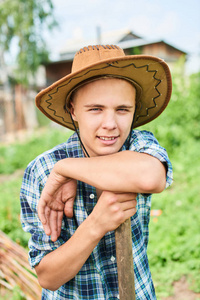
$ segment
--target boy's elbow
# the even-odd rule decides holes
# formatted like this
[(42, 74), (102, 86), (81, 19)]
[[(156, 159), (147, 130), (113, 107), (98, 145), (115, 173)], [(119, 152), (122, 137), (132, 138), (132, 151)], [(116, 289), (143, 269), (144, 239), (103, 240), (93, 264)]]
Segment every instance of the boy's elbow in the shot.
[(37, 265), (35, 268), (37, 276), (38, 281), (40, 286), (44, 289), (48, 289), (54, 291), (54, 289), (52, 289), (46, 277), (43, 273), (41, 273), (39, 268)]
[(166, 177), (159, 177), (161, 178), (157, 178), (157, 180), (154, 180), (154, 181), (150, 187), (149, 188), (151, 193), (160, 193), (165, 189), (166, 183)]
[(39, 284), (43, 289), (47, 289), (52, 291), (56, 291), (57, 290), (65, 283), (66, 283), (71, 280), (74, 276), (73, 274), (73, 277), (67, 276), (64, 281), (62, 280), (64, 279), (59, 276), (56, 276), (54, 271), (47, 269), (46, 270), (42, 264), (42, 260), (35, 268)]
[(142, 180), (142, 184), (141, 189), (145, 191), (142, 193), (158, 193), (162, 192), (165, 188), (166, 184), (166, 170), (163, 164), (158, 161), (157, 160), (156, 165), (150, 169), (150, 172), (146, 172), (146, 173), (144, 176), (144, 180)]
[(56, 286), (54, 282), (53, 284), (52, 282), (47, 280), (44, 276), (38, 276), (38, 281), (40, 285), (43, 289), (47, 289), (52, 291), (56, 291), (59, 287), (60, 286)]
[(42, 276), (37, 276), (39, 284), (43, 289), (47, 289), (52, 290), (48, 284), (49, 283), (45, 280), (44, 279)]
[(141, 185), (139, 189), (143, 192), (142, 193), (160, 193), (165, 189), (166, 181), (166, 179), (164, 178), (147, 178)]
[(35, 267), (35, 268), (38, 280), (38, 281), (40, 285), (43, 289), (47, 289), (52, 291), (56, 291), (60, 286), (58, 286), (56, 281), (55, 278), (53, 278), (49, 277), (49, 273), (50, 274), (48, 271), (48, 275), (40, 266), (40, 264)]

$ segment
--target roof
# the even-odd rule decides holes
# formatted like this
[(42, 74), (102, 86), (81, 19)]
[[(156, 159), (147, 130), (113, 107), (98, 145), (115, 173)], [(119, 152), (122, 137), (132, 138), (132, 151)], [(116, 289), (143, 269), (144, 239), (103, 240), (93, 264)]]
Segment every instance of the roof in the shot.
[(60, 51), (60, 55), (61, 59), (69, 60), (73, 59), (74, 56), (77, 51), (85, 46), (91, 45), (102, 44), (106, 45), (107, 44), (119, 44), (119, 42), (126, 40), (130, 40), (134, 41), (136, 39), (141, 40), (142, 38), (131, 31), (126, 29), (122, 29), (122, 30), (113, 31), (104, 33), (101, 33), (99, 37), (93, 39), (87, 40), (82, 39), (82, 38), (67, 40), (65, 44), (61, 49)]
[(132, 40), (126, 41), (124, 41), (116, 44), (119, 46), (125, 50), (125, 49), (129, 49), (129, 48), (142, 46), (154, 44), (159, 43), (163, 43), (170, 47), (171, 47), (176, 50), (182, 52), (184, 54), (188, 54), (184, 51), (179, 49), (168, 43), (163, 40), (149, 40), (149, 41), (141, 39), (136, 39), (138, 40), (130, 41)]
[[(68, 52), (74, 52), (85, 46), (89, 45), (89, 44), (93, 45), (100, 44), (116, 44), (116, 42), (118, 42), (124, 39), (124, 37), (131, 36), (132, 39), (137, 38), (142, 38), (129, 31), (131, 30), (124, 29), (120, 30), (119, 30), (103, 33), (98, 32), (97, 35), (97, 37), (89, 40), (84, 40), (83, 38), (79, 38), (67, 40), (62, 48), (61, 47), (60, 54), (62, 54)], [(98, 36), (100, 33), (100, 42)]]
[(132, 31), (125, 29), (122, 30), (112, 31), (111, 32), (101, 33), (100, 37), (95, 39), (86, 40), (82, 39), (75, 39), (67, 40), (64, 46), (60, 51), (60, 61), (69, 61), (73, 60), (74, 56), (77, 51), (85, 46), (91, 45), (102, 44), (106, 45), (107, 44), (112, 44), (117, 45), (123, 49), (125, 50), (131, 48), (154, 44), (157, 43), (164, 43), (169, 46), (176, 50), (181, 52), (185, 55), (187, 53), (171, 45), (163, 40), (147, 40), (135, 34)]

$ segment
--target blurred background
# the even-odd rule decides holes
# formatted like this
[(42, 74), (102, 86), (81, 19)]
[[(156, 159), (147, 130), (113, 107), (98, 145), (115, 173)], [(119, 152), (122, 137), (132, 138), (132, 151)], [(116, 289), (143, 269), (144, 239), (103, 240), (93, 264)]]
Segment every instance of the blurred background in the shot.
[[(35, 107), (35, 95), (42, 89), (70, 72), (73, 58), (77, 50), (90, 44), (116, 44), (123, 48), (126, 54), (145, 54), (158, 56), (168, 63), (172, 72), (173, 84), (172, 98), (165, 112), (158, 119), (140, 128), (152, 131), (162, 146), (166, 148), (174, 168), (174, 182), (171, 188), (158, 195), (153, 195), (150, 229), (150, 240), (148, 248), (149, 261), (158, 299), (168, 300), (177, 299), (195, 300), (200, 298), (200, 190), (199, 186), (200, 176), (200, 2), (196, 0), (178, 0), (174, 1), (144, 0), (137, 1), (129, 0), (87, 0), (83, 1), (79, 0), (0, 0), (0, 231), (0, 282), (1, 286), (0, 299), (39, 299), (40, 288), (37, 293), (35, 277), (31, 270), (24, 274), (22, 269), (28, 269), (27, 265), (18, 258), (26, 253), (29, 236), (22, 231), (20, 223), (20, 213), (19, 194), (23, 173), (28, 163), (41, 153), (59, 143), (65, 142), (72, 132), (54, 124), (42, 115)], [(32, 288), (25, 289), (27, 277), (33, 283)]]

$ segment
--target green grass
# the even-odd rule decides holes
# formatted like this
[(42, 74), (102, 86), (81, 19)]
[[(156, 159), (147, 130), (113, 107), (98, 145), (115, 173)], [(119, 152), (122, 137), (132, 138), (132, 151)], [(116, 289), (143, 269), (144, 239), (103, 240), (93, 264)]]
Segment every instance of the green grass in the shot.
[(50, 149), (60, 143), (65, 142), (71, 133), (69, 130), (58, 130), (49, 128), (48, 130), (43, 131), (40, 133), (36, 132), (26, 141), (22, 143), (15, 143), (8, 146), (0, 145), (0, 174), (12, 174), (15, 170), (20, 169), (25, 169), (29, 162), (37, 156), (45, 151)]
[(7, 234), (9, 234), (10, 238), (16, 242), (21, 244), (22, 246), (27, 247), (27, 242), (29, 238), (29, 234), (27, 234), (22, 230), (20, 220), (20, 206), (19, 195), (21, 183), (21, 178), (20, 178), (13, 180), (4, 182), (0, 184), (0, 189), (1, 199), (2, 199), (0, 203), (0, 230), (1, 230)]

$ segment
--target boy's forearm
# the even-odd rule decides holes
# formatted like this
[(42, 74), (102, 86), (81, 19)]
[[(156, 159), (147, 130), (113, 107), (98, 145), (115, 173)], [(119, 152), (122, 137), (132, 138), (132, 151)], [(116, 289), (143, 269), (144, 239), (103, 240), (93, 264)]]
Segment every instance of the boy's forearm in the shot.
[(166, 178), (166, 171), (164, 165), (157, 159), (147, 154), (139, 153), (131, 151), (124, 151), (112, 155), (86, 158), (68, 158), (58, 162), (55, 167), (55, 172), (64, 176), (76, 179), (77, 180), (82, 181), (95, 187), (102, 190), (106, 190), (116, 192), (125, 192), (148, 193), (155, 193), (160, 192), (165, 188)]
[(62, 285), (72, 279), (79, 271), (93, 250), (100, 240), (106, 233), (114, 230), (127, 219), (134, 215), (136, 212), (136, 207), (137, 203), (136, 198), (136, 194), (132, 193), (120, 193), (118, 194), (106, 191), (103, 191), (91, 214), (85, 219), (77, 229), (72, 237), (64, 244), (55, 250), (46, 255), (35, 269), (37, 273), (40, 284), (43, 288), (54, 290), (58, 289)]
[(74, 235), (64, 244), (54, 251), (51, 252), (45, 256), (39, 264), (35, 267), (40, 285), (45, 289), (56, 290), (62, 285), (72, 279), (79, 271), (95, 247), (98, 243), (102, 236), (96, 233), (95, 228), (92, 224), (89, 217), (79, 226)]

